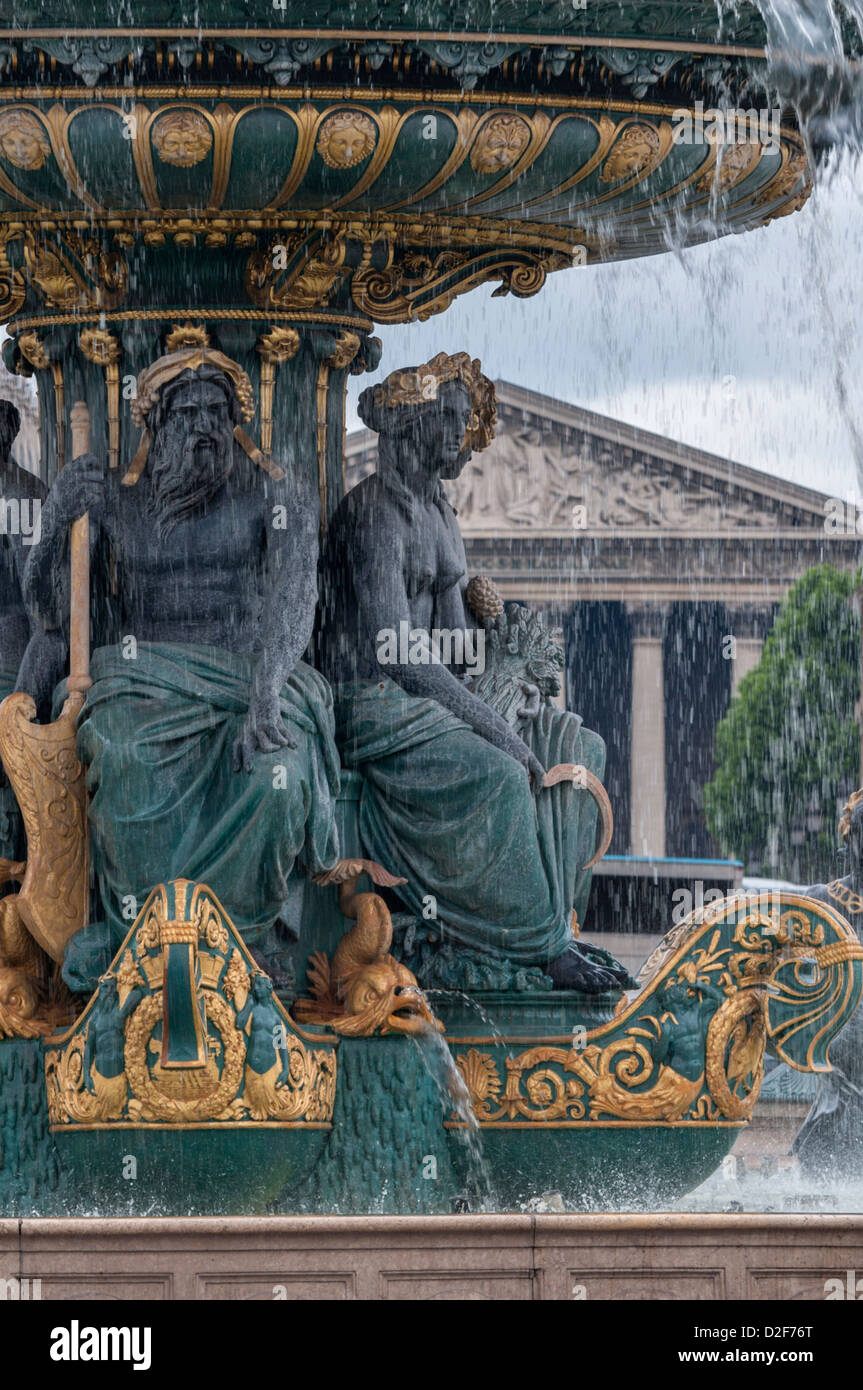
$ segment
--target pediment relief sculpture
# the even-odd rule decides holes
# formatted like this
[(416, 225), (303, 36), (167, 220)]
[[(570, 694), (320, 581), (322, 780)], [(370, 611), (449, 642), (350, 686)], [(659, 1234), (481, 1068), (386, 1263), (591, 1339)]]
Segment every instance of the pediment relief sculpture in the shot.
[(466, 532), (501, 529), (594, 530), (607, 528), (740, 530), (785, 528), (790, 521), (761, 501), (751, 501), (722, 487), (684, 481), (661, 464), (636, 457), (617, 462), (614, 453), (598, 439), (573, 440), (562, 433), (529, 426), (504, 431), (486, 456), (474, 457), (452, 488), (452, 499)]

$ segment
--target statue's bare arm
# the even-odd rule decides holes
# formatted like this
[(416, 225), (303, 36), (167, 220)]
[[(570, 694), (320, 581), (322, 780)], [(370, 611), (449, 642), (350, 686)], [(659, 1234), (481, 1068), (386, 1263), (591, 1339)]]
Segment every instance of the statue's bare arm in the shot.
[[(317, 597), (318, 527), (317, 495), (308, 489), (299, 489), (293, 480), (288, 479), (277, 485), (267, 503), (264, 521), (266, 530), (261, 621), (261, 651), (255, 671), (248, 713), (233, 749), (235, 770), (251, 771), (257, 749), (272, 753), (280, 748), (296, 748), (296, 741), (281, 716), (280, 691), (306, 650), (312, 635)], [(274, 524), (285, 519), (286, 526)]]
[[(353, 577), (359, 605), (361, 639), (374, 644), (376, 652), (378, 635), (388, 629), (398, 632), (401, 621), (411, 625), (410, 607), (404, 577), (403, 541), (398, 535), (374, 533), (365, 525), (357, 528), (353, 551)], [(504, 719), (476, 696), (441, 663), (432, 661), (427, 664), (392, 665), (380, 663), (381, 674), (391, 677), (410, 694), (436, 700), (491, 744), (512, 756), (528, 773), (535, 791), (541, 789), (544, 770), (529, 748)]]

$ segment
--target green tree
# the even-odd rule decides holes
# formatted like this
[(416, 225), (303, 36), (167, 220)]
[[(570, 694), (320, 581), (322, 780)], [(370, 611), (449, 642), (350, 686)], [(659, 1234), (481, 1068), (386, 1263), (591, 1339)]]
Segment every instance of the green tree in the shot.
[(861, 577), (825, 564), (811, 568), (790, 590), (765, 643), (759, 665), (747, 674), (716, 732), (716, 771), (703, 796), (708, 827), (726, 854), (743, 860), (749, 871), (802, 883), (820, 881), (844, 872), (839, 858), (836, 826), (839, 808), (859, 780), (859, 732), (853, 715), (860, 691), (860, 623), (852, 597)]

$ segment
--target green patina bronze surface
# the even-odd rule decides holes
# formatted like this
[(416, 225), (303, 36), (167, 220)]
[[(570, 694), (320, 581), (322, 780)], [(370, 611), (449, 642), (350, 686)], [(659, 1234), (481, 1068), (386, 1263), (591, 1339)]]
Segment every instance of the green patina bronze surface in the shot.
[[(596, 806), (569, 784), (535, 802), (522, 769), (511, 757), (478, 740), (474, 732), (435, 701), (410, 696), (391, 680), (340, 691), (336, 709), (338, 742), (346, 765), (365, 774), (359, 810), (359, 833), (369, 855), (408, 880), (400, 893), (414, 913), (418, 930), (505, 958), (519, 966), (535, 966), (557, 958), (571, 938), (572, 909), (583, 917), (591, 878), (580, 869), (592, 856), (596, 819)], [(545, 769), (564, 762), (582, 764), (601, 777), (605, 751), (600, 737), (582, 729), (578, 716), (546, 707), (525, 736)], [(484, 916), (469, 910), (470, 884), (484, 883)], [(434, 921), (427, 919), (428, 895), (434, 897)]]
[[(324, 480), (322, 499), (328, 516), (342, 493), (340, 442), (345, 373), (376, 365), (372, 325), (412, 321), (445, 310), (457, 294), (489, 281), (499, 294), (534, 295), (553, 270), (666, 250), (662, 211), (671, 211), (681, 246), (758, 226), (801, 205), (811, 186), (805, 151), (790, 108), (768, 140), (762, 131), (721, 164), (704, 129), (684, 143), (674, 139), (675, 123), (697, 100), (760, 110), (773, 104), (765, 86), (764, 27), (755, 6), (743, 5), (719, 19), (713, 3), (591, 4), (582, 12), (565, 5), (377, 6), (373, 24), (351, 5), (275, 7), (213, 3), (191, 28), (178, 7), (166, 23), (162, 7), (136, 3), (133, 28), (116, 28), (108, 6), (87, 4), (67, 29), (46, 4), (27, 6), (0, 35), (0, 318), (11, 321), (6, 364), (39, 379), (46, 477), (52, 478), (70, 405), (84, 389), (97, 435), (114, 430), (120, 458), (129, 458), (137, 441), (125, 407), (106, 390), (109, 365), (123, 381), (151, 361), (176, 326), (202, 331), (249, 372), (259, 401), (254, 433), (266, 432)], [(298, 348), (263, 341), (274, 327), (298, 332)], [(260, 404), (271, 364), (272, 414)], [(335, 342), (345, 332), (359, 339), (352, 350)], [(83, 329), (98, 331), (99, 342), (80, 342)], [(60, 366), (66, 394), (55, 395)]]
[[(98, 648), (92, 662), (94, 683), (79, 722), (79, 752), (88, 768), (93, 855), (101, 891), (110, 960), (129, 928), (129, 904), (141, 904), (154, 883), (165, 877), (186, 877), (206, 882), (227, 905), (245, 939), (256, 942), (280, 915), (295, 937), (300, 929), (302, 886), (293, 870), (295, 858), (311, 873), (326, 867), (339, 855), (334, 808), (339, 785), (338, 758), (334, 744), (331, 694), (321, 676), (301, 663), (282, 692), (282, 713), (301, 741), (298, 749), (256, 757), (254, 775), (237, 775), (232, 766), (231, 748), (248, 706), (252, 659), (209, 649), (141, 643), (136, 660), (125, 660), (120, 647)], [(73, 950), (68, 969), (81, 982), (93, 973), (82, 960), (96, 945), (93, 932)], [(304, 774), (277, 792), (278, 770), (288, 755)]]
[[(2, 1045), (0, 1198), (6, 1209), (22, 1214), (52, 1211), (248, 1211), (431, 1212), (448, 1210), (453, 1197), (468, 1195), (475, 1206), (517, 1209), (546, 1190), (558, 1190), (570, 1206), (668, 1204), (701, 1183), (730, 1150), (757, 1097), (764, 1043), (793, 1066), (818, 1071), (829, 1066), (829, 1043), (856, 1007), (863, 982), (863, 954), (853, 932), (829, 907), (787, 894), (768, 916), (754, 904), (724, 902), (675, 929), (653, 958), (638, 996), (613, 1016), (614, 1000), (595, 1000), (588, 1010), (572, 995), (474, 995), (474, 1002), (437, 1000), (458, 1072), (453, 1077), (443, 1045), (432, 1038), (380, 1037), (341, 1039), (331, 1124), (278, 1130), (252, 1125), (103, 1122), (88, 1130), (75, 1123), (56, 1126), (54, 1150), (39, 1073), (43, 1047), (35, 1041)], [(306, 1047), (327, 1047), (326, 1033), (304, 1034)], [(508, 1035), (489, 1031), (489, 1016), (511, 1030)], [(465, 1100), (472, 1108), (479, 1126), (465, 1125)], [(99, 1053), (99, 1085), (111, 1068)]]
[[(38, 381), (45, 480), (70, 456), (72, 404), (87, 400), (94, 453), (125, 468), (139, 443), (128, 409), (136, 375), (164, 351), (207, 342), (243, 365), (255, 391), (252, 439), (315, 483), (324, 525), (341, 499), (345, 378), (378, 365), (374, 326), (425, 319), (477, 284), (521, 296), (537, 293), (552, 271), (665, 250), (664, 212), (672, 211), (681, 246), (764, 225), (805, 202), (812, 176), (793, 112), (783, 111), (776, 139), (751, 138), (721, 162), (704, 130), (680, 143), (674, 127), (695, 101), (767, 105), (764, 23), (752, 4), (720, 16), (711, 3), (468, 4), (377, 5), (372, 26), (353, 5), (212, 1), (199, 25), (151, 0), (136, 0), (134, 28), (118, 28), (108, 6), (87, 0), (67, 26), (45, 0), (29, 0), (0, 31), (0, 320), (9, 324), (6, 365)], [(203, 668), (200, 653), (152, 648), (132, 663), (102, 649), (81, 731), (82, 749), (100, 775), (91, 813), (110, 929), (79, 973), (115, 966), (74, 1027), (47, 1045), (52, 1138), (39, 1042), (0, 1042), (0, 1206), (5, 1212), (338, 1210), (441, 1211), (465, 1188), (506, 1207), (554, 1187), (572, 1204), (673, 1199), (708, 1175), (733, 1142), (757, 1092), (765, 1033), (782, 1057), (818, 1071), (828, 1065), (827, 1044), (859, 1000), (862, 965), (840, 920), (789, 901), (773, 934), (727, 917), (690, 923), (691, 936), (670, 941), (640, 996), (612, 1018), (613, 998), (584, 1003), (539, 992), (535, 979), (483, 977), (472, 1001), (440, 1002), (458, 1071), (449, 1094), (439, 1051), (402, 1037), (344, 1039), (298, 1030), (261, 979), (232, 925), (190, 939), (176, 903), (128, 932), (121, 905), (182, 871), (230, 899), (238, 929), (250, 936), (278, 910), (292, 912), (278, 861), (285, 825), (258, 813), (269, 758), (235, 797), (222, 757), (244, 705), (243, 670), (227, 655)], [(330, 822), (337, 784), (328, 696), (310, 673), (296, 677), (282, 712), (315, 731), (310, 819)], [(430, 801), (412, 825), (391, 825), (371, 779), (353, 788), (362, 847), (386, 860), (394, 831), (407, 847), (412, 883), (423, 885), (422, 838), (432, 832)], [(417, 752), (401, 726), (426, 709), (387, 721), (377, 763), (384, 780), (441, 781), (444, 739)], [(498, 915), (513, 933), (533, 931), (543, 866), (521, 860), (515, 845)], [(573, 883), (592, 843), (593, 813), (543, 827), (542, 851)], [(334, 891), (321, 903), (306, 882), (295, 899), (303, 949), (330, 948), (339, 930)], [(536, 731), (541, 756), (601, 767), (602, 750), (550, 716)], [(471, 863), (483, 850), (454, 791), (446, 828)], [(184, 777), (210, 778), (210, 793), (194, 825), (184, 823), (177, 750)], [(316, 1058), (317, 1109), (286, 1119), (307, 1058)], [(356, 747), (382, 732), (354, 706), (343, 730)], [(328, 830), (303, 823), (314, 845), (310, 868), (329, 857)], [(402, 922), (402, 952), (430, 969), (416, 932)], [(170, 1069), (203, 1048), (201, 1086)], [(489, 924), (462, 920), (461, 937), (485, 948)], [(570, 904), (555, 900), (543, 915), (563, 935)], [(465, 1120), (465, 1094), (478, 1118), (481, 1159)], [(511, 807), (503, 796), (502, 825), (518, 841)], [(248, 878), (263, 846), (271, 873)], [(412, 885), (408, 903), (421, 924), (422, 894)], [(164, 1039), (160, 1008), (176, 1020)]]
[(286, 1214), (301, 1211), (344, 1213), (413, 1214), (447, 1212), (459, 1188), (450, 1153), (465, 1146), (449, 1141), (443, 1125), (445, 1095), (434, 1071), (438, 1062), (433, 1045), (403, 1037), (343, 1039), (339, 1048), (339, 1075), (332, 1129), (320, 1160), (305, 1183), (288, 1184), (272, 1208)]
[(45, 1088), (43, 1051), (39, 1040), (8, 1039), (0, 1043), (0, 1210), (4, 1216), (47, 1215), (64, 1215), (69, 1188), (51, 1135)]
[[(208, 32), (230, 24), (252, 36), (261, 31), (270, 36), (307, 30), (317, 34), (331, 29), (378, 34), (382, 37), (413, 31), (485, 38), (492, 34), (591, 36), (683, 40), (721, 47), (736, 44), (764, 45), (765, 30), (756, 5), (741, 3), (725, 14), (720, 28), (715, 5), (707, 0), (596, 0), (579, 9), (555, 0), (538, 3), (518, 3), (514, 0), (434, 0), (425, 4), (382, 3), (374, 5), (374, 25), (368, 25), (364, 8), (344, 0), (320, 0), (312, 15), (303, 0), (285, 0), (276, 6), (269, 0), (210, 0), (193, 26), (177, 5), (166, 24), (165, 5), (158, 0), (136, 0), (133, 25), (117, 25), (114, 7), (101, 0), (88, 0), (77, 7), (74, 19), (62, 33), (78, 33), (93, 29), (105, 35), (113, 28), (126, 33), (152, 25), (161, 31)], [(56, 12), (49, 0), (26, 0), (16, 8), (11, 34), (24, 29), (56, 28)]]
[[(336, 1084), (338, 1040), (324, 1030), (298, 1030), (273, 993), (270, 979), (255, 967), (227, 913), (208, 888), (180, 880), (158, 886), (146, 901), (81, 1016), (65, 1033), (46, 1040), (42, 1065), (66, 1211), (258, 1211), (286, 1185), (306, 1178), (323, 1150), (331, 1129)], [(22, 1188), (22, 1177), (8, 1161), (9, 1177), (0, 1169), (0, 1187)], [(35, 1202), (40, 1197), (43, 1179), (28, 1171)], [(39, 1103), (32, 1119), (38, 1136), (44, 1110)], [(27, 1067), (43, 1046), (33, 1043)]]

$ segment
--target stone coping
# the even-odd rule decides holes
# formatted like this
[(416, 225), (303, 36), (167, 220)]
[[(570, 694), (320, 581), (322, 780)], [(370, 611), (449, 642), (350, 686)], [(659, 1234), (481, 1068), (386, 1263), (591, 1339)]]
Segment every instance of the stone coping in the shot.
[(780, 1300), (824, 1301), (831, 1281), (845, 1287), (850, 1272), (863, 1271), (863, 1215), (671, 1213), (506, 1214), (429, 1217), (331, 1216), (0, 1219), (0, 1279), (21, 1281), (22, 1296), (75, 1303), (87, 1300), (365, 1301), (566, 1300)]
[(606, 1213), (553, 1214), (499, 1213), (433, 1216), (340, 1215), (187, 1217), (169, 1216), (138, 1217), (0, 1218), (0, 1241), (20, 1236), (30, 1239), (152, 1237), (163, 1239), (166, 1235), (211, 1237), (224, 1235), (277, 1237), (312, 1235), (375, 1239), (439, 1234), (532, 1236), (624, 1232), (672, 1233), (685, 1231), (721, 1233), (738, 1240), (756, 1231), (798, 1233), (815, 1229), (819, 1233), (846, 1231), (858, 1234), (863, 1240), (863, 1213), (694, 1213), (690, 1212)]

